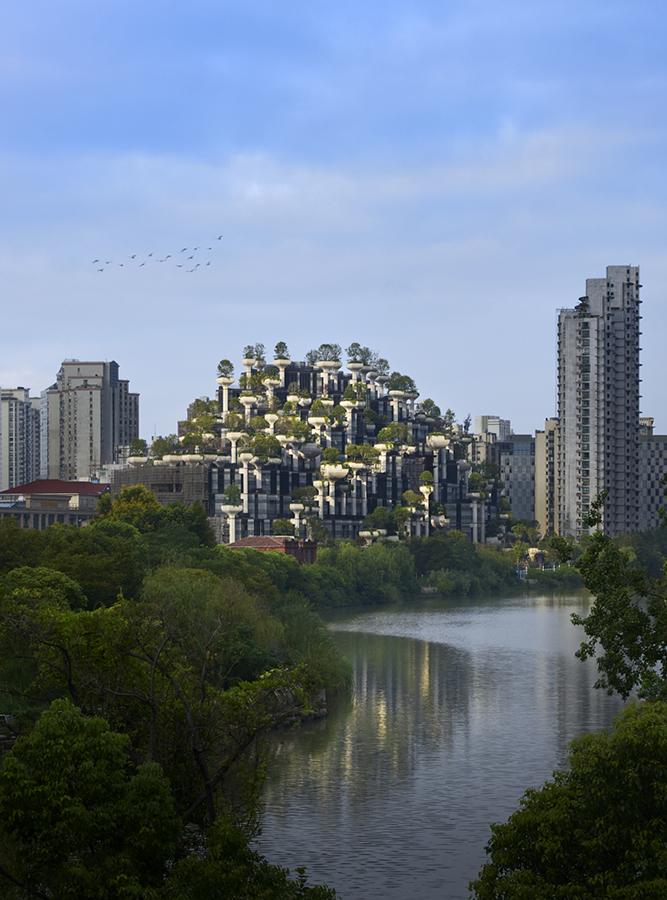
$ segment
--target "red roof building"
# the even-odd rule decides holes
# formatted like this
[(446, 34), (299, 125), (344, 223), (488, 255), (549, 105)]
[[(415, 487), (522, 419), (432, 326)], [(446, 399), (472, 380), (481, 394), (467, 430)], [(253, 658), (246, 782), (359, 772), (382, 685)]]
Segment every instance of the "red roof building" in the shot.
[(315, 541), (299, 540), (291, 536), (277, 535), (265, 535), (263, 536), (249, 536), (241, 539), (230, 545), (231, 549), (252, 549), (264, 552), (276, 552), (291, 556), (301, 563), (315, 563), (317, 545)]
[(87, 523), (94, 515), (99, 497), (110, 488), (108, 484), (79, 481), (67, 481), (51, 479), (43, 479), (17, 486), (0, 492), (0, 519), (13, 519), (21, 527), (41, 530), (55, 524), (67, 524), (80, 526)]

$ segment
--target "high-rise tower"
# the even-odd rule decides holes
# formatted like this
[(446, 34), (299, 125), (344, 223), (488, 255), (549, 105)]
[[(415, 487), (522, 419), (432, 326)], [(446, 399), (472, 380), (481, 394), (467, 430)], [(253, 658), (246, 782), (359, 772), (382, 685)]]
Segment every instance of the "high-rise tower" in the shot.
[(559, 428), (558, 489), (558, 531), (562, 534), (578, 535), (586, 531), (584, 520), (592, 501), (603, 492), (607, 494), (603, 512), (603, 526), (606, 533), (613, 535), (636, 531), (639, 527), (639, 315), (640, 295), (639, 266), (609, 266), (605, 278), (587, 279), (585, 294), (574, 309), (561, 309), (558, 321), (558, 406)]
[(138, 436), (138, 394), (129, 393), (129, 382), (118, 378), (118, 366), (116, 362), (65, 360), (62, 365), (55, 384), (46, 391), (42, 413), (46, 426), (47, 450), (46, 477), (66, 480), (87, 479), (106, 464), (116, 461), (119, 449)]

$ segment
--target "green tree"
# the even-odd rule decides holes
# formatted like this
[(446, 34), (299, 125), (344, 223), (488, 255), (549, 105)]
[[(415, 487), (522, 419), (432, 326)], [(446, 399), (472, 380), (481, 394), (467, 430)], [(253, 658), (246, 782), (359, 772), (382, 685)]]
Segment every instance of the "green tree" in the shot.
[(41, 716), (31, 734), (20, 739), (4, 759), (0, 773), (0, 881), (4, 898), (57, 897), (113, 898), (146, 896), (144, 891), (162, 885), (168, 860), (173, 857), (181, 824), (175, 812), (169, 784), (158, 764), (148, 763), (135, 768), (131, 759), (129, 737), (111, 731), (105, 719), (85, 716), (67, 700), (57, 700)]
[(619, 900), (656, 900), (667, 896), (667, 868), (665, 854), (667, 843), (667, 794), (664, 787), (667, 768), (667, 703), (657, 702), (630, 706), (618, 719), (612, 731), (583, 736), (572, 743), (568, 771), (558, 773), (540, 789), (526, 791), (518, 809), (505, 824), (494, 825), (487, 852), (490, 859), (470, 887), (476, 900), (496, 900), (500, 898), (525, 898), (529, 900), (567, 900), (604, 897)]
[(378, 434), (378, 439), (379, 443), (396, 444), (406, 443), (407, 439), (407, 426), (403, 423), (393, 422), (380, 430)]
[(200, 849), (176, 863), (160, 896), (168, 900), (253, 900), (334, 900), (336, 892), (324, 886), (307, 886), (305, 872), (301, 869), (297, 870), (297, 879), (290, 879), (288, 870), (272, 864), (249, 848), (244, 835), (238, 829), (230, 828), (226, 822), (220, 820), (208, 832), (204, 850)]
[(218, 364), (217, 368), (217, 372), (219, 377), (233, 377), (234, 370), (234, 366), (232, 362), (228, 359), (221, 359)]
[(272, 521), (272, 534), (277, 535), (294, 535), (294, 525), (291, 520), (283, 518), (279, 518)]
[(153, 439), (151, 446), (151, 455), (156, 458), (162, 458), (163, 456), (171, 453), (178, 448), (178, 439), (177, 435), (169, 435), (165, 437), (159, 436)]
[(129, 449), (130, 456), (146, 456), (148, 451), (148, 446), (145, 439), (135, 438), (130, 442)]
[(637, 566), (632, 554), (598, 530), (589, 538), (585, 550), (576, 563), (586, 586), (595, 597), (588, 616), (573, 616), (573, 621), (584, 628), (586, 636), (577, 654), (582, 659), (595, 657), (599, 675), (596, 686), (626, 697), (636, 688), (642, 697), (667, 699), (667, 582), (664, 575), (657, 579), (651, 579)]
[(286, 342), (280, 341), (276, 343), (274, 350), (274, 359), (290, 359), (290, 356)]

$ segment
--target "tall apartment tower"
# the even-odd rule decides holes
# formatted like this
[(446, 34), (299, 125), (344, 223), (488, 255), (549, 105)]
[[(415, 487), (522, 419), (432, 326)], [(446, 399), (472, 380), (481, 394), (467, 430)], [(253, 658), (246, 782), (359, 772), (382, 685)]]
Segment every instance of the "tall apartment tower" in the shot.
[(38, 479), (40, 471), (40, 399), (29, 397), (29, 390), (21, 387), (10, 389), (0, 389), (0, 490), (9, 489)]
[(584, 521), (593, 500), (605, 490), (607, 494), (603, 512), (603, 528), (610, 536), (639, 530), (639, 348), (640, 297), (639, 266), (609, 266), (605, 277), (586, 280), (586, 294), (573, 309), (560, 309), (558, 321), (558, 416), (559, 420), (558, 503), (558, 530), (560, 534), (579, 535), (587, 531)]
[(559, 505), (557, 469), (560, 451), (559, 446), (559, 424), (557, 418), (550, 418), (545, 420), (544, 430), (535, 432), (535, 499), (534, 503), (535, 517), (541, 534), (545, 536), (557, 533), (558, 529), (558, 515)]
[(45, 461), (46, 477), (67, 480), (88, 479), (104, 465), (116, 461), (120, 447), (125, 446), (138, 435), (138, 394), (129, 393), (129, 382), (118, 378), (118, 364), (114, 361), (109, 362), (66, 360), (62, 364), (55, 384), (45, 392), (42, 409), (43, 429), (48, 443)]

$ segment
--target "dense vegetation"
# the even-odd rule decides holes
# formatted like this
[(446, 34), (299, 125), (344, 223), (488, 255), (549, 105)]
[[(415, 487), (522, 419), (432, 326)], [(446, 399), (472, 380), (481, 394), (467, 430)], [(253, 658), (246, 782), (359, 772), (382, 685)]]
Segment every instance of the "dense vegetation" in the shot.
[[(620, 716), (611, 732), (585, 736), (572, 743), (569, 771), (556, 773), (541, 789), (526, 791), (519, 808), (504, 825), (494, 825), (487, 851), (490, 859), (470, 888), (479, 900), (502, 898), (615, 898), (619, 900), (656, 900), (667, 896), (667, 602), (667, 526), (650, 533), (612, 541), (598, 529), (577, 548), (564, 540), (560, 546), (565, 557), (572, 558), (594, 598), (589, 615), (572, 619), (584, 628), (585, 636), (577, 655), (582, 659), (595, 658), (599, 676), (596, 686), (628, 698), (633, 691), (640, 697)], [(592, 504), (590, 523), (600, 525), (602, 499)]]
[(0, 768), (0, 895), (10, 898), (43, 897), (293, 898), (334, 896), (327, 888), (308, 888), (302, 875), (295, 880), (248, 849), (258, 822), (258, 796), (262, 781), (264, 737), (274, 728), (317, 710), (324, 691), (342, 687), (347, 673), (306, 597), (288, 584), (295, 563), (263, 557), (260, 565), (242, 553), (215, 548), (201, 508), (160, 507), (144, 488), (130, 488), (115, 503), (103, 502), (99, 518), (83, 530), (59, 525), (38, 533), (3, 524), (0, 529), (0, 712), (13, 715), (19, 737)]

